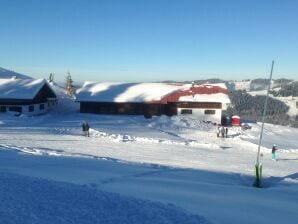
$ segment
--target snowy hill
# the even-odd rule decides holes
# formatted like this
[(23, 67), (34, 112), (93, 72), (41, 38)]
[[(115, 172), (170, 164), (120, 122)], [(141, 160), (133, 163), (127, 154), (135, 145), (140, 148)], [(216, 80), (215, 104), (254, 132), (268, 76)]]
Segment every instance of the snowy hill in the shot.
[(1, 223), (23, 223), (66, 224), (70, 223), (87, 224), (105, 223), (114, 224), (122, 223), (137, 224), (166, 223), (181, 224), (209, 224), (205, 219), (196, 215), (192, 215), (172, 205), (164, 205), (160, 203), (137, 199), (130, 197), (124, 197), (114, 193), (109, 193), (78, 185), (30, 177), (22, 175), (8, 174), (0, 172), (0, 198), (1, 202), (0, 207), (1, 219)]
[[(0, 222), (16, 224), (31, 223), (108, 223), (112, 224), (125, 223), (140, 224), (147, 223), (198, 224), (213, 223), (228, 224), (232, 223), (251, 224), (255, 223), (264, 224), (296, 223), (298, 216), (297, 210), (298, 178), (297, 170), (298, 164), (298, 129), (270, 124), (265, 124), (260, 158), (263, 168), (262, 189), (253, 188), (254, 168), (261, 125), (252, 123), (252, 129), (243, 130), (239, 127), (229, 127), (228, 138), (218, 138), (216, 134), (217, 126), (185, 116), (168, 117), (164, 116), (146, 119), (142, 116), (111, 116), (77, 113), (79, 105), (73, 98), (66, 95), (62, 86), (56, 83), (49, 83), (58, 95), (59, 101), (57, 108), (42, 116), (23, 116), (15, 117), (5, 113), (0, 114), (0, 214)], [(82, 121), (88, 121), (90, 128), (90, 138), (82, 136), (81, 125)], [(277, 161), (271, 161), (271, 146), (277, 144)]]
[[(0, 179), (3, 184), (0, 187), (0, 200), (5, 202), (0, 208), (0, 213), (12, 223), (37, 223), (43, 219), (47, 223), (58, 220), (71, 220), (68, 222), (93, 223), (134, 223), (138, 224), (149, 223), (219, 223), (223, 224), (238, 223), (248, 224), (255, 223), (267, 224), (294, 223), (298, 219), (296, 197), (298, 190), (297, 162), (298, 154), (298, 129), (274, 125), (266, 124), (261, 148), (263, 169), (263, 189), (252, 188), (253, 178), (253, 170), (261, 124), (253, 124), (252, 129), (244, 131), (237, 127), (229, 128), (228, 138), (216, 138), (217, 127), (197, 120), (181, 116), (173, 117), (155, 117), (149, 120), (141, 116), (108, 116), (76, 113), (68, 108), (70, 98), (59, 103), (67, 110), (54, 111), (46, 115), (34, 117), (1, 115), (0, 126)], [(81, 122), (87, 120), (91, 127), (89, 139), (81, 135)], [(278, 145), (277, 162), (271, 160), (271, 149), (273, 142)], [(18, 212), (9, 208), (17, 208)]]
[[(270, 97), (269, 102), (270, 111), (268, 112), (270, 115), (268, 122), (276, 124), (290, 125), (294, 127), (298, 127), (298, 82), (293, 80), (285, 79), (279, 79), (275, 80), (272, 80), (269, 97)], [(233, 106), (234, 104), (233, 112), (238, 114), (247, 119), (252, 119), (260, 121), (262, 120), (263, 106), (265, 101), (265, 97), (267, 93), (268, 84), (268, 80), (264, 79), (257, 79), (253, 80), (231, 81), (233, 88), (230, 89), (230, 96)]]
[(7, 70), (5, 69), (0, 67), (0, 79), (9, 78), (15, 77), (21, 79), (31, 79), (31, 77), (26, 75), (21, 74), (13, 71)]

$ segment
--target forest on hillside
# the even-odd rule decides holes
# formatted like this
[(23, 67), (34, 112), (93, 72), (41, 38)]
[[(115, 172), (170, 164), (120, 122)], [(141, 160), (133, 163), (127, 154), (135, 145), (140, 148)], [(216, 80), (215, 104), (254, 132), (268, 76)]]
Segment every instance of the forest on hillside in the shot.
[[(264, 111), (264, 107), (266, 96), (256, 95), (258, 96), (253, 96), (249, 94), (244, 90), (237, 90), (233, 91), (230, 91), (229, 94), (232, 106), (227, 110), (228, 114), (236, 114), (245, 119), (253, 120), (258, 121), (262, 121), (263, 111)], [(291, 121), (288, 117), (287, 112), (289, 108), (285, 103), (276, 99), (269, 97), (267, 106), (266, 115), (266, 122), (275, 124), (284, 125), (295, 125), (295, 122)]]
[[(234, 81), (226, 81), (219, 79), (210, 79), (206, 80), (197, 80), (196, 83), (198, 84), (211, 83), (225, 83), (228, 89), (231, 102), (231, 107), (225, 112), (229, 115), (239, 115), (241, 118), (250, 120), (261, 121), (263, 115), (264, 107), (266, 96), (259, 95), (255, 96), (248, 94), (246, 90), (236, 90)], [(294, 127), (298, 127), (298, 115), (296, 116), (296, 120), (291, 119), (287, 114), (289, 107), (283, 102), (279, 100), (269, 97), (266, 115), (266, 122), (274, 124), (285, 125), (290, 125)], [(278, 79), (273, 82), (275, 88), (269, 92), (275, 97), (280, 96), (285, 97), (294, 96), (298, 96), (298, 82), (293, 80), (285, 79)], [(258, 91), (267, 89), (269, 83), (269, 79), (255, 79), (250, 81), (250, 91)]]

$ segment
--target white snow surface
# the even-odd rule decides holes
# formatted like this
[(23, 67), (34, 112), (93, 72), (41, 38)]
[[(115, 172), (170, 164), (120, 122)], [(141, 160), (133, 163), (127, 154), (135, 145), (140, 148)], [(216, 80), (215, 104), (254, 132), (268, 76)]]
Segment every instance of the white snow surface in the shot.
[(216, 93), (212, 94), (196, 94), (193, 96), (183, 96), (179, 98), (179, 101), (196, 102), (218, 102), (227, 103), (231, 103), (228, 95), (223, 93)]
[(47, 81), (44, 79), (17, 79), (12, 78), (10, 79), (0, 79), (0, 98), (7, 99), (32, 99), (35, 97), (38, 92)]
[(14, 77), (22, 79), (31, 79), (31, 77), (26, 75), (21, 74), (16, 72), (5, 69), (1, 67), (0, 68), (0, 79), (5, 78), (5, 79), (7, 78), (11, 79), (10, 78)]
[(1, 223), (27, 223), (33, 224), (46, 223), (50, 224), (55, 223), (63, 224), (72, 223), (88, 224), (103, 223), (113, 224), (118, 223), (128, 223), (133, 224), (146, 223), (150, 224), (155, 223), (161, 224), (168, 223), (205, 224), (209, 223), (203, 218), (196, 215), (191, 215), (180, 209), (172, 205), (166, 205), (146, 200), (135, 199), (131, 197), (124, 197), (114, 193), (109, 193), (94, 189), (94, 188), (67, 183), (47, 180), (9, 173), (4, 173), (0, 172), (0, 179), (1, 183), (0, 188), (1, 195), (0, 196), (1, 203), (0, 207)]
[(298, 97), (294, 97), (291, 96), (287, 97), (275, 97), (275, 99), (277, 99), (285, 103), (289, 108), (288, 112), (287, 113), (288, 115), (294, 119), (295, 119), (298, 114), (298, 109), (296, 105), (296, 104), (298, 101)]
[(250, 89), (250, 87), (251, 81), (236, 81), (234, 82), (235, 86), (235, 89), (238, 90), (244, 90), (249, 91)]
[[(82, 102), (86, 101), (89, 102), (97, 101), (106, 102), (135, 102), (158, 101), (164, 97), (176, 91), (181, 90), (190, 90), (192, 84), (184, 84), (154, 83), (130, 83), (90, 82), (85, 82), (82, 88), (77, 90), (77, 101)], [(222, 100), (226, 103), (230, 103), (228, 95), (221, 93), (216, 94), (197, 94), (193, 96), (188, 96), (180, 97), (178, 101), (194, 101), (207, 102), (205, 101), (213, 102)], [(204, 86), (211, 88), (217, 86), (226, 89), (226, 86), (223, 82), (218, 84), (208, 84)]]
[(191, 84), (181, 85), (175, 85), (163, 83), (120, 83), (98, 82), (85, 82), (82, 88), (77, 91), (77, 101), (91, 101), (114, 102), (136, 102), (153, 101), (157, 101), (168, 94), (181, 89), (186, 89), (190, 88)]
[[(260, 124), (252, 124), (252, 129), (243, 131), (238, 127), (229, 127), (228, 138), (216, 138), (217, 127), (188, 117), (154, 117), (148, 120), (140, 116), (111, 116), (84, 114), (77, 113), (72, 99), (60, 97), (65, 100), (59, 103), (61, 107), (44, 116), (30, 117), (24, 116), (16, 117), (0, 114), (0, 207), (0, 216), (6, 218), (4, 223), (42, 223), (73, 223), (219, 223), (223, 224), (238, 223), (279, 223), (296, 223), (298, 218), (297, 208), (298, 186), (298, 129), (274, 125), (265, 124), (261, 150), (263, 170), (262, 188), (253, 188), (253, 176), (260, 130)], [(89, 138), (82, 136), (80, 124), (84, 121), (88, 121), (91, 127)], [(277, 156), (278, 161), (271, 161), (271, 148), (274, 143), (278, 146)]]

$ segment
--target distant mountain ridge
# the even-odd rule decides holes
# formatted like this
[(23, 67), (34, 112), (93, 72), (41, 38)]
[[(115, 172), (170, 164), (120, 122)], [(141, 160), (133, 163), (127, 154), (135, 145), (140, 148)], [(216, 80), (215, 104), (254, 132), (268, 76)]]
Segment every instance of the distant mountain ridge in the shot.
[(1, 67), (0, 68), (0, 78), (11, 78), (15, 76), (16, 78), (25, 79), (32, 79), (32, 77), (25, 75), (12, 71), (5, 69)]

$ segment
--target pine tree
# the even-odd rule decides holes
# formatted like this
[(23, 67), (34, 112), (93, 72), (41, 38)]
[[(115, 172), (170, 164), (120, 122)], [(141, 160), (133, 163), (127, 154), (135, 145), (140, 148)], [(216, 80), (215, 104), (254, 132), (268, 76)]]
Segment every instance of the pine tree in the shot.
[(67, 95), (72, 96), (74, 95), (75, 89), (73, 83), (73, 81), (71, 77), (70, 72), (67, 72), (66, 79), (65, 90)]

